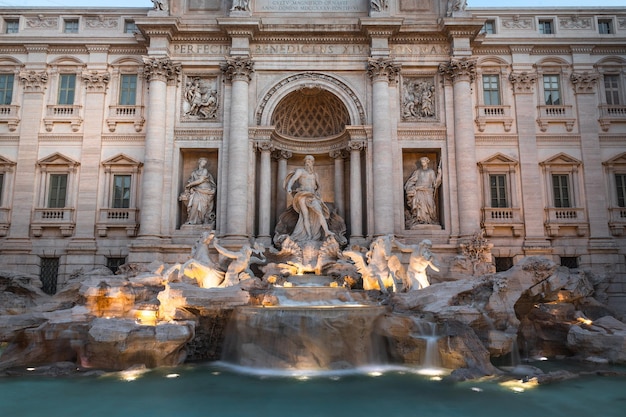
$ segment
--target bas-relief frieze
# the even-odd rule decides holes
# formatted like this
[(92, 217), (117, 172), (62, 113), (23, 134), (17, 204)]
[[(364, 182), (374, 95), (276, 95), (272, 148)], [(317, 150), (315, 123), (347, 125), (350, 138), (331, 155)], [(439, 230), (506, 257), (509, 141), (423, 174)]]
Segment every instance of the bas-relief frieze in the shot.
[(435, 85), (433, 77), (404, 77), (402, 85), (403, 91), (402, 104), (402, 121), (431, 121), (436, 120), (435, 93)]
[(560, 28), (565, 29), (587, 29), (591, 28), (591, 17), (585, 17), (571, 16), (571, 17), (559, 19), (559, 24)]
[(217, 77), (210, 77), (188, 76), (186, 81), (185, 86), (182, 104), (182, 118), (185, 121), (198, 120), (218, 120), (219, 97)]

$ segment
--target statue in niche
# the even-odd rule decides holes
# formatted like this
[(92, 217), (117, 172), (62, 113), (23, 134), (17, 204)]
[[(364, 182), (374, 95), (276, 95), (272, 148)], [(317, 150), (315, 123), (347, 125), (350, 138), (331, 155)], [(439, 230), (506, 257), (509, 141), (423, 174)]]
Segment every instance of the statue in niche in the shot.
[(184, 95), (185, 99), (184, 106), (184, 115), (190, 117), (195, 117), (199, 119), (217, 119), (218, 101), (217, 92), (209, 82), (198, 77), (196, 77), (187, 82)]
[(401, 252), (410, 253), (409, 263), (405, 275), (403, 291), (410, 291), (417, 290), (428, 287), (430, 284), (425, 269), (430, 268), (439, 273), (439, 266), (434, 257), (431, 251), (432, 243), (429, 239), (424, 239), (417, 245), (405, 245), (396, 240), (393, 243)]
[(435, 117), (435, 108), (434, 104), (435, 90), (434, 83), (430, 80), (407, 79), (404, 83), (404, 99), (402, 105), (402, 113), (403, 119), (409, 121)]
[(292, 207), (299, 216), (296, 225), (290, 235), (293, 241), (307, 241), (311, 240), (316, 241), (329, 236), (333, 235), (328, 226), (328, 220), (330, 217), (330, 211), (326, 204), (322, 201), (319, 191), (320, 184), (318, 176), (314, 169), (314, 163), (315, 159), (311, 154), (304, 157), (304, 168), (299, 168), (287, 175), (284, 186), (288, 194), (292, 194), (293, 198)]
[(441, 183), (442, 175), (441, 160), (436, 173), (433, 169), (429, 167), (430, 159), (427, 157), (422, 157), (419, 161), (420, 166), (414, 171), (406, 182), (404, 187), (406, 195), (406, 202), (408, 207), (408, 211), (406, 217), (406, 224), (407, 228), (412, 229), (416, 226), (422, 224), (438, 224), (437, 208), (436, 203), (435, 194)]
[(215, 226), (214, 200), (216, 191), (216, 185), (212, 175), (209, 172), (207, 168), (208, 164), (207, 158), (202, 157), (198, 159), (198, 166), (191, 174), (185, 186), (184, 192), (180, 195), (179, 200), (185, 204), (187, 209), (187, 220), (184, 224), (195, 225), (207, 225), (212, 228)]
[(233, 0), (233, 4), (231, 9), (229, 10), (232, 11), (250, 11), (250, 0)]

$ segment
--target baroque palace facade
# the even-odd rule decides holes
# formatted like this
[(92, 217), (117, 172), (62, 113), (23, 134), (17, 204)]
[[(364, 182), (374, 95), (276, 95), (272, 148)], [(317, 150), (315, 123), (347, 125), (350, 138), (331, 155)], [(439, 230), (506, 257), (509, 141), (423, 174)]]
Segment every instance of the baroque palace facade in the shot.
[[(0, 264), (5, 268), (41, 275), (45, 290), (52, 293), (78, 270), (124, 263), (177, 262), (184, 260), (203, 230), (214, 229), (223, 243), (235, 247), (251, 240), (270, 245), (280, 216), (292, 199), (282, 186), (287, 174), (303, 164), (304, 155), (314, 155), (323, 200), (345, 221), (348, 242), (366, 246), (373, 236), (392, 234), (409, 245), (428, 238), (440, 259), (452, 259), (467, 238), (483, 230), (498, 269), (505, 269), (524, 256), (543, 255), (561, 264), (591, 271), (615, 308), (626, 313), (626, 8), (472, 8), (463, 1), (431, 0), (156, 0), (154, 8), (0, 8)], [(419, 169), (440, 175), (432, 185), (434, 208), (425, 217), (411, 204), (409, 180)], [(201, 170), (211, 175), (210, 197), (201, 218), (193, 214), (188, 185)]]

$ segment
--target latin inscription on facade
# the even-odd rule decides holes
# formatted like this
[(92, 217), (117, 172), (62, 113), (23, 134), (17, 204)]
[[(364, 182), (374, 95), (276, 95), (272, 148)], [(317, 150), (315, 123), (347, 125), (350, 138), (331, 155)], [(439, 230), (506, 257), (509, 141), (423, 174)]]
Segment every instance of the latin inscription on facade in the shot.
[(368, 0), (258, 0), (253, 4), (257, 12), (337, 12), (366, 13), (368, 10)]
[(369, 55), (369, 47), (365, 45), (339, 44), (259, 44), (251, 46), (252, 53), (258, 55), (280, 55), (287, 54), (291, 55), (296, 54), (309, 55), (313, 54), (320, 55)]

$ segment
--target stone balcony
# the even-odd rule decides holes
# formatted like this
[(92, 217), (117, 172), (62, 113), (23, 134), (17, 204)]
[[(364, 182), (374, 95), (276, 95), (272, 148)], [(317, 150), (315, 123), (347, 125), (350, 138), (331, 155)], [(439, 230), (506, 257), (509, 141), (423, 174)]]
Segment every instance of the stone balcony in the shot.
[(502, 124), (506, 132), (510, 131), (514, 120), (511, 116), (511, 110), (510, 106), (505, 106), (501, 105), (495, 106), (487, 106), (481, 105), (476, 107), (476, 112), (477, 114), (476, 123), (480, 132), (484, 132), (487, 124)]
[(564, 124), (568, 133), (573, 130), (576, 120), (573, 114), (572, 106), (566, 105), (540, 105), (538, 108), (538, 115), (537, 122), (542, 132), (546, 132), (549, 124)]
[(44, 121), (45, 127), (47, 132), (51, 132), (55, 123), (69, 123), (73, 132), (78, 132), (83, 120), (81, 114), (82, 106), (74, 105), (48, 105)]
[(501, 208), (483, 207), (482, 209), (483, 215), (482, 226), (485, 231), (486, 236), (493, 236), (497, 229), (506, 230), (506, 233), (518, 237), (523, 235), (524, 225), (521, 216), (521, 208)]
[(626, 105), (600, 105), (600, 116), (599, 121), (601, 128), (604, 132), (608, 131), (612, 123), (626, 123)]
[(116, 132), (117, 124), (124, 123), (129, 123), (133, 125), (136, 132), (141, 132), (145, 123), (144, 112), (144, 106), (123, 106), (117, 105), (115, 106), (109, 106), (109, 113), (106, 122), (110, 132)]
[(553, 237), (558, 237), (567, 235), (568, 231), (574, 231), (576, 235), (580, 237), (588, 235), (589, 227), (584, 208), (545, 208), (546, 220), (544, 224), (548, 236)]
[(8, 123), (8, 129), (12, 132), (16, 130), (18, 125), (20, 121), (19, 116), (19, 112), (20, 106), (16, 105), (0, 105), (0, 123)]
[(135, 208), (104, 208), (99, 210), (99, 219), (96, 225), (97, 233), (100, 237), (105, 237), (107, 234), (109, 229), (126, 229), (126, 235), (130, 237), (136, 236), (139, 225), (139, 210)]
[(614, 236), (624, 236), (624, 230), (626, 227), (626, 207), (617, 207), (615, 208), (609, 208), (609, 225), (611, 232)]
[(67, 237), (72, 235), (75, 225), (75, 208), (36, 208), (34, 210), (31, 222), (31, 233), (36, 237), (42, 236), (43, 230), (47, 228), (50, 229), (55, 228), (60, 230), (62, 236)]

